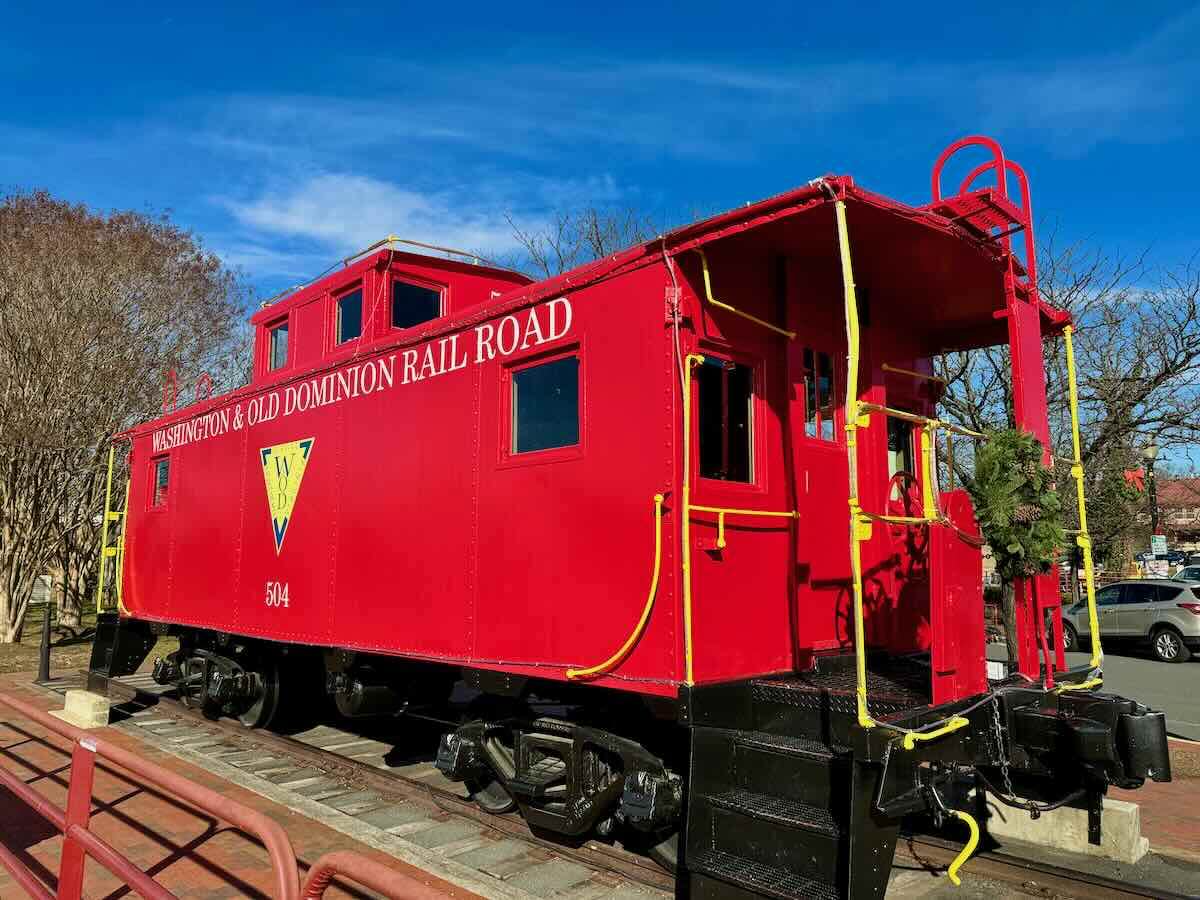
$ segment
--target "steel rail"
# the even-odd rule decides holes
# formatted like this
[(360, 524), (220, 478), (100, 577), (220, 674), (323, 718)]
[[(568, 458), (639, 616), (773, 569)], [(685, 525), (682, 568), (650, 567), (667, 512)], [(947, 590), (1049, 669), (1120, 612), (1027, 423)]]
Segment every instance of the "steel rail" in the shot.
[[(1154, 898), (1158, 900), (1194, 900), (1194, 896), (1113, 879), (1101, 875), (1069, 869), (1044, 862), (1029, 860), (998, 851), (978, 851), (970, 860), (966, 874), (1020, 884), (1033, 880), (1042, 888), (1072, 896), (1085, 896), (1094, 900), (1131, 900), (1135, 898)], [(931, 836), (902, 835), (897, 844), (897, 852), (920, 864), (931, 862), (940, 867), (946, 866), (959, 850), (955, 843)], [(1088, 888), (1086, 894), (1080, 893), (1080, 886)]]

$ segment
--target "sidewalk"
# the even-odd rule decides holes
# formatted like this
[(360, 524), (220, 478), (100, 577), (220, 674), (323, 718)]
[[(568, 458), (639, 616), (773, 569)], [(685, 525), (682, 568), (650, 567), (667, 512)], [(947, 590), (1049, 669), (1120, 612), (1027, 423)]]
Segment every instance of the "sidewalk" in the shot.
[[(123, 771), (101, 762), (97, 764), (93, 805), (93, 830), (173, 893), (192, 898), (271, 897), (271, 871), (265, 850), (253, 839), (185, 803), (137, 782)], [(111, 727), (97, 730), (106, 739), (262, 813), (281, 824), (291, 840), (304, 878), (310, 865), (324, 853), (335, 850), (352, 850), (444, 892), (447, 896), (464, 898), (476, 896), (306, 817), (145, 744)], [(15, 719), (6, 709), (0, 717), (0, 765), (15, 773), (60, 807), (65, 807), (69, 762), (69, 742), (27, 721)], [(0, 840), (52, 886), (63, 840), (56, 830), (18, 799), (0, 789)], [(89, 859), (85, 881), (85, 896), (111, 898), (132, 895), (109, 871)], [(17, 679), (0, 677), (0, 689), (42, 709), (54, 708), (55, 698), (25, 688)], [(364, 889), (342, 887), (336, 880), (324, 896), (331, 898), (359, 898), (376, 896)], [(17, 898), (25, 895), (4, 869), (0, 869), (0, 897)]]
[(1149, 839), (1151, 852), (1184, 858), (1194, 862), (1200, 862), (1200, 743), (1172, 740), (1170, 741), (1173, 775), (1174, 780), (1168, 783), (1146, 782), (1141, 788), (1130, 791), (1111, 789), (1108, 794), (1113, 798), (1135, 803), (1140, 806), (1142, 834)]

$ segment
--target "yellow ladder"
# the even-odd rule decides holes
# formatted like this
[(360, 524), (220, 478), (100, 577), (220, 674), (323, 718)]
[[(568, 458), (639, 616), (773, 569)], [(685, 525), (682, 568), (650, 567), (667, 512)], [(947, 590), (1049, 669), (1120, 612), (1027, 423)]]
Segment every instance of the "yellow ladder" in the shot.
[[(98, 561), (98, 571), (96, 601), (96, 613), (105, 612), (104, 597), (108, 559), (114, 560), (114, 574), (116, 602), (110, 609), (122, 609), (122, 576), (125, 530), (124, 524), (128, 512), (129, 483), (127, 479), (123, 508), (120, 512), (112, 509), (112, 486), (116, 447), (110, 447), (108, 458), (105, 491), (104, 514), (102, 522), (100, 555)], [(110, 524), (120, 521), (122, 525), (115, 544), (109, 545), (109, 536)]]

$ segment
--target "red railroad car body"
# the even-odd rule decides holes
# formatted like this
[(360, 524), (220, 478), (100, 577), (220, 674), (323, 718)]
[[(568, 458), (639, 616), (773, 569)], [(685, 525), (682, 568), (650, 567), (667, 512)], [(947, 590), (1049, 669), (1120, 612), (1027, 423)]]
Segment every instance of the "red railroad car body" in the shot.
[[(746, 367), (745, 472), (709, 478), (699, 459), (714, 418), (731, 410), (706, 394), (719, 379), (694, 378), (690, 447), (694, 505), (798, 513), (797, 521), (726, 516), (724, 548), (716, 549), (717, 513), (692, 514), (694, 680), (701, 683), (802, 668), (811, 654), (850, 646), (843, 396), (846, 347), (831, 209), (817, 187), (806, 187), (687, 229), (547, 282), (529, 284), (510, 273), (381, 249), (256, 314), (255, 374), (250, 386), (134, 428), (123, 598), (128, 611), (139, 618), (308, 644), (396, 654), (549, 677), (605, 659), (625, 640), (644, 607), (654, 565), (654, 494), (665, 494), (661, 573), (649, 625), (626, 661), (597, 680), (632, 690), (673, 695), (685, 678), (680, 563), (681, 391), (670, 312), (677, 282), (683, 305), (682, 349)], [(837, 179), (847, 198), (861, 292), (870, 302), (862, 381), (864, 399), (932, 415), (931, 382), (900, 371), (929, 373), (931, 355), (975, 340), (1004, 338), (998, 255), (961, 235), (943, 218), (879, 199)], [(877, 569), (867, 621), (869, 643), (897, 652), (930, 648), (929, 572), (902, 529), (881, 529), (867, 551), (866, 567)], [(563, 359), (578, 361), (577, 441), (555, 449), (514, 452), (514, 378), (528, 368)], [(888, 452), (889, 429), (880, 426), (859, 439), (864, 507), (884, 510), (898, 454), (914, 461), (912, 445)], [(391, 327), (395, 283), (429, 286), (442, 294), (443, 314), (414, 328)], [(982, 689), (982, 619), (948, 621), (949, 644), (971, 637), (970, 675), (945, 700)], [(356, 291), (364, 315), (361, 336), (337, 344), (338, 299)], [(977, 596), (982, 577), (978, 555), (959, 553), (943, 577)], [(796, 333), (794, 340), (705, 302), (702, 248), (718, 300)], [(287, 362), (270, 370), (270, 331), (287, 323)], [(292, 501), (284, 520), (269, 495), (280, 492), (281, 467), (290, 467)], [(289, 458), (286, 447), (307, 441), (307, 452)], [(166, 493), (155, 482), (167, 460)]]
[[(287, 689), (306, 704), (318, 669), (343, 714), (393, 713), (429, 699), (461, 673), (480, 701), (454, 707), (436, 762), (492, 812), (518, 807), (533, 826), (567, 835), (624, 835), (681, 870), (696, 897), (880, 897), (902, 817), (920, 811), (972, 820), (962, 790), (968, 782), (1026, 810), (1085, 803), (1097, 843), (1104, 790), (1170, 778), (1164, 717), (1130, 700), (1100, 692), (1100, 648), (1087, 668), (1066, 670), (1055, 576), (1018, 580), (1019, 671), (989, 681), (984, 654), (981, 536), (966, 492), (940, 489), (930, 444), (954, 429), (934, 417), (943, 385), (932, 373), (937, 354), (1005, 343), (1011, 348), (1013, 421), (1049, 446), (1042, 339), (1068, 332), (1069, 316), (1040, 301), (1026, 176), (987, 138), (957, 142), (935, 166), (932, 203), (909, 207), (830, 176), (536, 283), (506, 270), (398, 251), (391, 240), (256, 314), (252, 383), (131, 429), (125, 522), (117, 555), (121, 616), (102, 616), (91, 669), (107, 678), (133, 671), (164, 629), (180, 634), (181, 650), (155, 665), (155, 678), (251, 726), (270, 724)], [(972, 143), (992, 153), (951, 198), (939, 194), (944, 160)], [(996, 188), (971, 189), (982, 173), (995, 175)]]

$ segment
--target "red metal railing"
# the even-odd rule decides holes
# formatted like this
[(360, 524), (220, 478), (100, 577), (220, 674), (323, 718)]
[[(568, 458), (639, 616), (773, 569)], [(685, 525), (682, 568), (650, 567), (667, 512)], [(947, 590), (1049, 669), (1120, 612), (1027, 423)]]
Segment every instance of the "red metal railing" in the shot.
[[(61, 809), (13, 773), (0, 766), (0, 784), (46, 820), (64, 837), (58, 872), (57, 894), (52, 893), (24, 862), (0, 842), (0, 862), (29, 896), (42, 900), (78, 900), (82, 895), (85, 858), (89, 856), (148, 900), (170, 900), (177, 897), (139, 869), (131, 861), (89, 829), (96, 758), (102, 759), (132, 774), (148, 785), (162, 790), (258, 839), (269, 855), (273, 876), (273, 894), (280, 900), (299, 900), (301, 893), (298, 866), (291, 842), (280, 825), (258, 812), (93, 734), (68, 724), (16, 698), (0, 693), (0, 705), (53, 733), (73, 742), (66, 809)], [(445, 894), (356, 853), (341, 850), (321, 857), (310, 871), (302, 894), (308, 900), (320, 898), (335, 875), (347, 878), (397, 899), (430, 900)]]
[(302, 892), (302, 900), (319, 900), (335, 876), (354, 881), (390, 897), (402, 897), (408, 900), (444, 900), (446, 895), (441, 891), (402, 874), (376, 861), (350, 851), (334, 851), (320, 857), (310, 870)]

